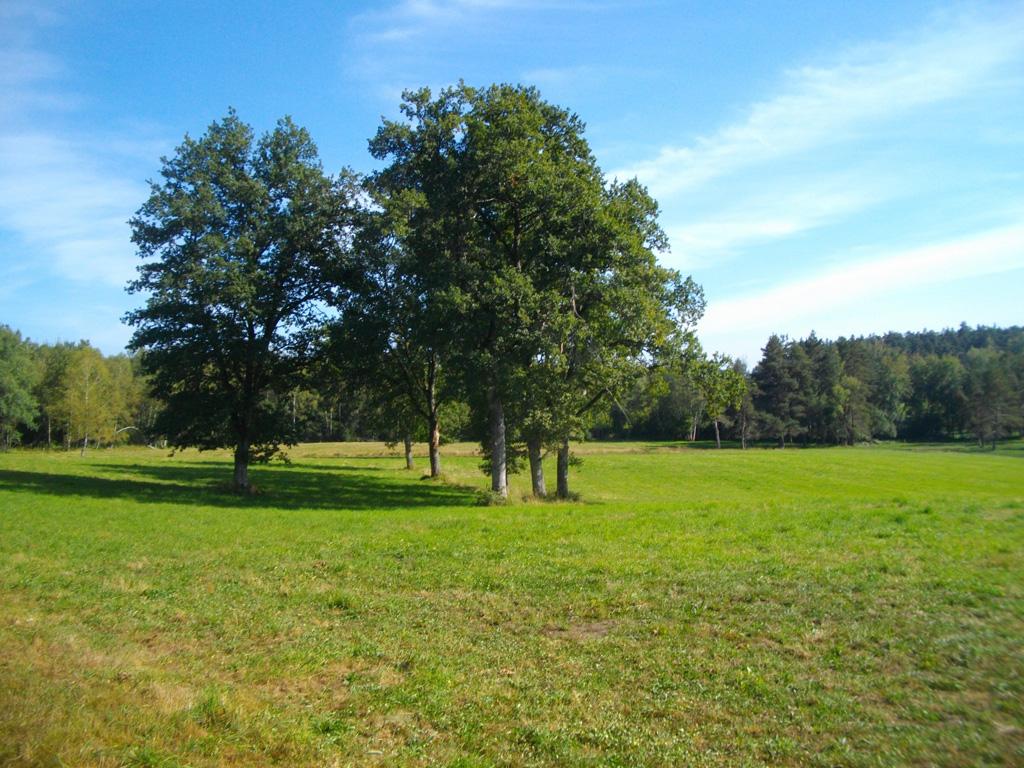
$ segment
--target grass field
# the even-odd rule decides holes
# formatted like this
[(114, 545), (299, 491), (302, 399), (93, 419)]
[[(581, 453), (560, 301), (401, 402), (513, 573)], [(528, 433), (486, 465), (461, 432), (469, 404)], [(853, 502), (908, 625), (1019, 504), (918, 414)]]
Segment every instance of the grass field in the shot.
[[(445, 484), (423, 479), (381, 445), (308, 445), (292, 452), (293, 463), (254, 469), (259, 496), (238, 499), (225, 489), (231, 471), (226, 455), (124, 449), (78, 454), (21, 452), (0, 455), (0, 766), (420, 765), (479, 766), (741, 766), (1024, 765), (1024, 454), (894, 448), (722, 451), (639, 444), (589, 445), (573, 478), (580, 502), (479, 506), (476, 490), (486, 485), (469, 446), (448, 447)], [(521, 475), (512, 487), (518, 499), (528, 482)]]

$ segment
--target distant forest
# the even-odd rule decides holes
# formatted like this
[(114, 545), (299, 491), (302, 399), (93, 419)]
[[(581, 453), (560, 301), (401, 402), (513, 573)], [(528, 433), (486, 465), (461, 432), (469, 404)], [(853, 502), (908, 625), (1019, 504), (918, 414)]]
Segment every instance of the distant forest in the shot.
[[(984, 444), (1019, 433), (1024, 422), (1024, 328), (969, 327), (964, 324), (957, 329), (901, 333), (823, 340), (814, 335), (798, 341), (772, 335), (764, 346), (760, 361), (749, 373), (739, 361), (732, 364), (748, 381), (742, 403), (725, 411), (718, 424), (724, 435), (739, 441), (768, 440), (780, 444), (851, 444), (872, 440), (942, 441), (969, 438)], [(687, 370), (654, 369), (649, 380), (637, 386), (630, 398), (613, 406), (607, 423), (593, 426), (592, 434), (597, 438), (668, 439), (710, 437), (715, 425), (709, 416), (701, 389)]]
[[(585, 435), (591, 439), (697, 440), (718, 437), (745, 445), (759, 443), (774, 445), (851, 444), (874, 440), (942, 441), (968, 439), (984, 444), (1020, 434), (1024, 424), (1024, 327), (961, 327), (954, 329), (823, 340), (814, 335), (798, 341), (771, 335), (756, 366), (750, 371), (739, 361), (713, 356), (714, 367), (742, 375), (741, 399), (715, 412), (706, 382), (708, 359), (702, 355), (689, 360), (653, 361), (646, 375), (638, 379), (628, 395), (596, 413)], [(104, 356), (87, 342), (36, 345), (8, 327), (0, 326), (0, 427), (3, 447), (18, 445), (72, 449), (94, 445), (135, 444), (163, 445), (163, 436), (154, 429), (163, 404), (149, 393), (140, 354)], [(358, 440), (427, 441), (426, 432), (407, 434), (390, 403), (382, 400), (369, 388), (352, 388), (327, 376), (293, 390), (279, 406), (292, 420), (295, 438), (302, 442)], [(456, 400), (444, 406), (445, 441), (482, 440), (487, 427), (473, 419), (471, 405)]]

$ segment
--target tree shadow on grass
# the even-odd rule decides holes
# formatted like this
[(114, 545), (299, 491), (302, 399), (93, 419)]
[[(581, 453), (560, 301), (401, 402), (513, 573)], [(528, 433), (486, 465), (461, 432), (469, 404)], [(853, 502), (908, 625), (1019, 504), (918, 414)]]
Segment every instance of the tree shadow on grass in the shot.
[(246, 496), (233, 493), (229, 486), (231, 471), (230, 465), (210, 463), (175, 464), (171, 465), (106, 464), (94, 466), (91, 475), (59, 474), (18, 470), (0, 470), (0, 490), (58, 496), (85, 496), (104, 499), (126, 499), (146, 503), (243, 508), (368, 510), (473, 505), (477, 497), (468, 489), (432, 482), (411, 482), (362, 467), (340, 467), (333, 473), (321, 467), (254, 468), (252, 478), (259, 492)]
[[(292, 463), (272, 460), (266, 464), (254, 463), (250, 465), (250, 473), (270, 473), (295, 471), (312, 472), (325, 472), (348, 471), (359, 473), (366, 472), (394, 472), (399, 468), (397, 462), (395, 467), (370, 466), (342, 463), (332, 459), (330, 464), (310, 464), (303, 460)], [(175, 460), (173, 464), (161, 465), (152, 465), (133, 463), (106, 463), (95, 466), (98, 471), (110, 469), (121, 471), (148, 471), (155, 468), (168, 471), (168, 477), (174, 468), (189, 468), (209, 471), (211, 475), (216, 474), (222, 479), (231, 477), (232, 466), (228, 464), (221, 464), (211, 461), (197, 461)], [(344, 457), (346, 461), (355, 457)]]

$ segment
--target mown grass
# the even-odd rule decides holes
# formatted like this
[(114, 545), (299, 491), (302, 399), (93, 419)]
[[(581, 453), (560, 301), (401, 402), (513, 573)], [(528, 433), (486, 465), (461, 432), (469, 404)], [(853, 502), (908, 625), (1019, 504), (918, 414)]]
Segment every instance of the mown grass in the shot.
[(1013, 447), (992, 453), (895, 448), (715, 451), (660, 444), (589, 445), (574, 479), (582, 500), (572, 503), (519, 503), (527, 480), (516, 478), (512, 505), (479, 507), (477, 492), (485, 484), (470, 446), (448, 447), (445, 484), (424, 479), (381, 445), (309, 445), (292, 452), (293, 463), (254, 469), (260, 495), (240, 499), (225, 489), (230, 469), (225, 455), (122, 449), (87, 455), (16, 452), (0, 456), (0, 764), (89, 766), (336, 765), (653, 765), (737, 766), (1024, 765), (1024, 461)]

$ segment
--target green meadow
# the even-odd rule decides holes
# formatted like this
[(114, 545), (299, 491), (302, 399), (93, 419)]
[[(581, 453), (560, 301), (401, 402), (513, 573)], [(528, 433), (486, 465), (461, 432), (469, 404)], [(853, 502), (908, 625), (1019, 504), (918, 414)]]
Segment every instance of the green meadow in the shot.
[(381, 444), (317, 444), (291, 450), (291, 463), (254, 468), (256, 496), (232, 495), (228, 455), (126, 448), (78, 453), (0, 453), (0, 765), (9, 766), (871, 766), (1024, 765), (1024, 445), (994, 453), (936, 446), (723, 451), (637, 443), (581, 445), (571, 504), (522, 501), (529, 478), (515, 476), (511, 505), (483, 506), (485, 479), (470, 445), (447, 446), (444, 483), (425, 479)]

